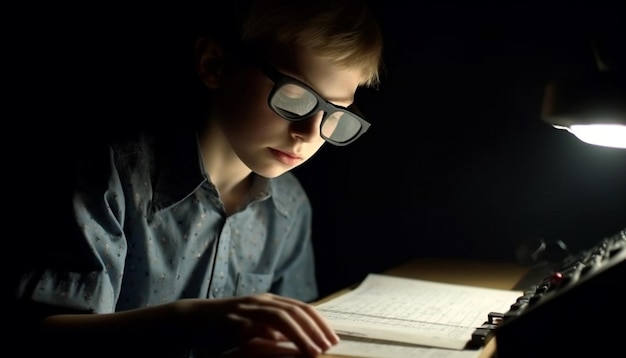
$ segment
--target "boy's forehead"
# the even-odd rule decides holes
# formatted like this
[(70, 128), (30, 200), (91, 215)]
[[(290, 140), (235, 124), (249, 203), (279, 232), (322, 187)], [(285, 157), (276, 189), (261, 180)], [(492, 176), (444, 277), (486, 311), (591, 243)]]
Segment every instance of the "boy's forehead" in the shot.
[(298, 79), (312, 87), (323, 97), (331, 102), (336, 101), (348, 101), (352, 102), (356, 89), (362, 81), (364, 76), (362, 70), (358, 68), (351, 68), (339, 65), (330, 58), (323, 57), (316, 54), (311, 50), (300, 47), (296, 47), (286, 51), (277, 51), (269, 57), (268, 62), (282, 72), (293, 77)]

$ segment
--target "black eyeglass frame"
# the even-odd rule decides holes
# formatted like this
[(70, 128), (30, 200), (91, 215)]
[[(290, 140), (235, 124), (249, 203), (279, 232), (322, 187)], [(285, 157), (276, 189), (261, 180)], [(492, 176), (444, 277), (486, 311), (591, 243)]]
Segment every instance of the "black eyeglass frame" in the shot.
[[(322, 110), (323, 116), (320, 125), (320, 135), (327, 142), (337, 146), (345, 146), (355, 141), (368, 130), (371, 124), (364, 119), (357, 107), (353, 105), (346, 107), (336, 105), (328, 101), (322, 97), (311, 87), (305, 83), (281, 72), (264, 62), (260, 61), (253, 61), (268, 78), (274, 82), (274, 86), (268, 97), (268, 106), (275, 112), (282, 117), (290, 121), (300, 121), (308, 118)], [(288, 113), (273, 105), (271, 100), (280, 87), (287, 84), (293, 84), (304, 88), (310, 92), (317, 100), (317, 105), (307, 115), (300, 117), (289, 116)], [(357, 119), (360, 124), (360, 129), (353, 137), (346, 141), (340, 142), (331, 139), (322, 134), (322, 128), (325, 122), (330, 116), (331, 113), (336, 113), (337, 111), (346, 112)]]

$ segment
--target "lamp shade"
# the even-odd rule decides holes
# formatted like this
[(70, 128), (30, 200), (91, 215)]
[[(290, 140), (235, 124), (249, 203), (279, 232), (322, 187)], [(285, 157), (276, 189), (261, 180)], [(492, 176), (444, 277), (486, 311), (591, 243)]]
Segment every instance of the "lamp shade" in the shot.
[(621, 148), (626, 148), (626, 82), (624, 77), (611, 72), (595, 72), (572, 78), (557, 80), (548, 82), (545, 88), (541, 113), (542, 120), (559, 129), (564, 129), (575, 135), (581, 140), (590, 144)]

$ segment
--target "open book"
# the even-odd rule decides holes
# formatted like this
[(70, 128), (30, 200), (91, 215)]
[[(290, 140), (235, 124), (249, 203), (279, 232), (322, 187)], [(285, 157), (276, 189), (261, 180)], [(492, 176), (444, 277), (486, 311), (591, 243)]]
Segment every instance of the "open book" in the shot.
[(339, 335), (347, 337), (354, 337), (457, 350), (464, 350), (472, 338), (472, 334), (487, 321), (488, 315), (492, 312), (506, 312), (522, 293), (517, 291), (436, 282), (378, 274), (369, 274), (356, 288), (346, 293), (319, 304), (317, 308)]

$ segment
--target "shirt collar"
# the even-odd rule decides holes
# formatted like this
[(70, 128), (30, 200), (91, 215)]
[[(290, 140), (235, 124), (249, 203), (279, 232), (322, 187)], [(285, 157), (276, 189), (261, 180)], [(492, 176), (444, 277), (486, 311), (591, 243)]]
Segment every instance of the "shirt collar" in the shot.
[(157, 210), (170, 206), (182, 200), (198, 188), (202, 183), (206, 179), (202, 173), (199, 163), (195, 138), (195, 133), (191, 132), (175, 132), (168, 135), (164, 136), (155, 149), (156, 176), (153, 203)]
[(279, 195), (282, 191), (278, 180), (274, 180), (264, 179), (268, 181), (270, 196), (276, 208), (279, 212), (285, 216), (288, 216), (290, 207), (293, 205), (291, 201), (288, 196), (284, 195)]
[[(190, 132), (176, 132), (165, 137), (161, 144), (156, 147), (155, 159), (156, 165), (156, 179), (153, 203), (156, 210), (168, 207), (184, 199), (192, 193), (205, 181), (209, 181), (208, 176), (205, 175), (200, 155), (196, 133)], [(250, 201), (269, 199), (273, 202), (277, 210), (284, 214), (288, 213), (288, 203), (282, 195), (277, 195), (279, 191), (275, 181), (254, 174), (255, 178), (250, 193)]]
[(280, 213), (286, 216), (289, 213), (287, 197), (284, 195), (279, 195), (280, 191), (278, 181), (269, 179), (255, 174), (251, 174), (255, 176), (250, 193), (250, 202), (267, 199), (271, 199), (275, 207)]

